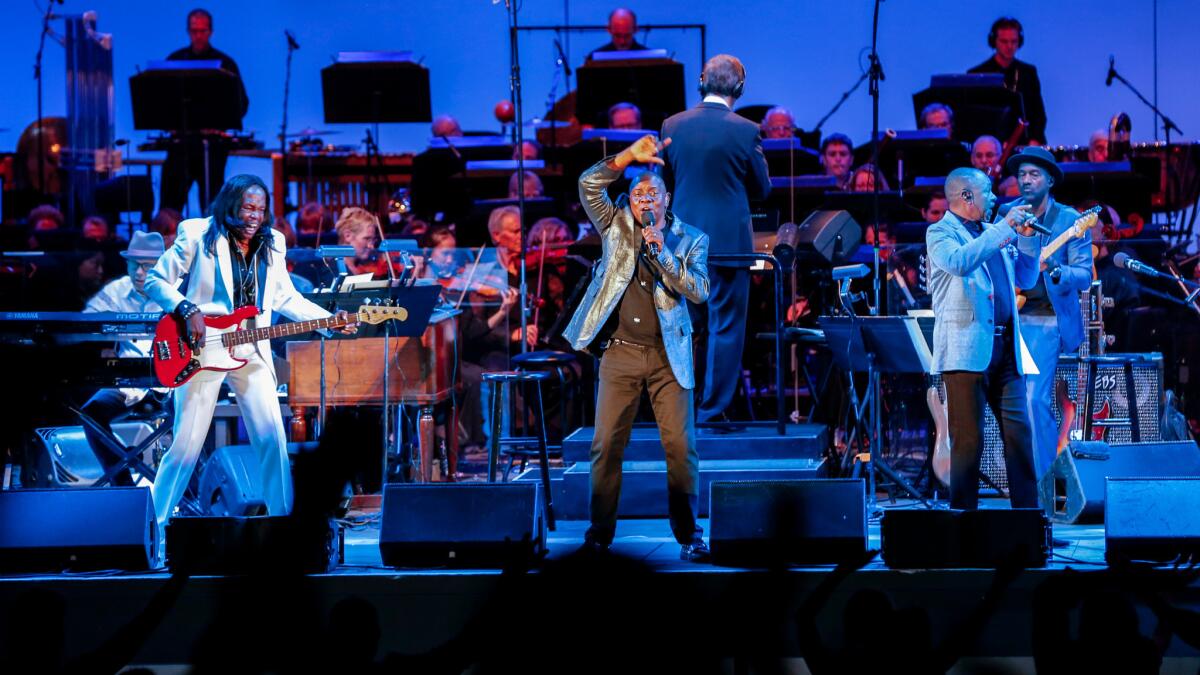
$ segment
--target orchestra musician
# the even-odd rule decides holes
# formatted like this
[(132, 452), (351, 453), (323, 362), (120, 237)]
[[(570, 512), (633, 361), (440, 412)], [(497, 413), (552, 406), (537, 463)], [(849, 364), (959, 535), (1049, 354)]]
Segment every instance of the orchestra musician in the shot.
[[(1022, 291), (1025, 299), (1019, 311), (1023, 332), (1039, 373), (1028, 376), (1027, 391), (1031, 417), (1035, 431), (1033, 439), (1035, 466), (1038, 477), (1047, 472), (1057, 453), (1057, 428), (1052, 408), (1056, 368), (1059, 355), (1076, 352), (1086, 335), (1079, 303), (1079, 293), (1089, 288), (1092, 280), (1091, 230), (1081, 237), (1074, 238), (1042, 262), (1036, 283)], [(1031, 212), (1050, 234), (1038, 234), (1042, 247), (1071, 227), (1080, 216), (1076, 210), (1055, 200), (1050, 194), (1054, 186), (1062, 182), (1063, 174), (1050, 152), (1038, 147), (1028, 147), (1008, 159), (1007, 167), (1016, 177), (1023, 202), (1031, 206)], [(1007, 211), (1007, 204), (999, 210), (1002, 217)]]
[(610, 107), (607, 114), (608, 118), (608, 128), (618, 130), (642, 129), (642, 121), (641, 112), (637, 105), (627, 102), (618, 102)]
[[(662, 125), (662, 138), (674, 138), (674, 142), (664, 147), (663, 181), (677, 197), (677, 216), (711, 236), (713, 254), (746, 254), (754, 251), (749, 201), (767, 198), (771, 187), (758, 124), (736, 114), (732, 106), (744, 91), (746, 71), (740, 60), (726, 53), (709, 58), (701, 73), (700, 90), (704, 100), (696, 107), (669, 117)], [(748, 264), (712, 265), (708, 273), (712, 293), (707, 304), (707, 320), (703, 394), (697, 416), (698, 421), (705, 422), (724, 414), (732, 398), (741, 367), (750, 288)]]
[(838, 182), (838, 189), (845, 190), (849, 189), (853, 162), (853, 145), (851, 140), (847, 135), (835, 132), (822, 139), (819, 158), (824, 169), (825, 175), (835, 177)]
[(602, 349), (594, 437), (591, 449), (590, 524), (582, 551), (594, 554), (607, 552), (615, 533), (624, 455), (643, 390), (648, 391), (666, 456), (670, 525), (684, 561), (705, 562), (710, 557), (696, 520), (699, 482), (692, 390), (695, 384), (688, 303), (703, 303), (709, 296), (707, 261), (709, 236), (666, 211), (672, 200), (661, 177), (647, 170), (635, 177), (629, 193), (614, 203), (606, 191), (632, 163), (663, 164), (659, 153), (672, 142), (668, 136), (660, 147), (655, 136), (646, 135), (618, 154), (594, 165), (579, 178), (580, 193), (585, 211), (602, 238), (602, 256), (585, 296), (563, 334), (575, 349)]
[(607, 23), (607, 31), (611, 37), (610, 42), (596, 49), (587, 57), (590, 61), (596, 52), (628, 51), (635, 50), (645, 50), (645, 46), (637, 42), (635, 35), (637, 31), (637, 19), (633, 11), (627, 8), (616, 8), (610, 13)]
[[(210, 217), (185, 220), (180, 224), (175, 242), (147, 274), (145, 295), (186, 323), (189, 342), (194, 350), (220, 348), (205, 344), (205, 315), (226, 315), (243, 306), (254, 305), (260, 310), (253, 322), (260, 326), (269, 326), (276, 312), (293, 320), (312, 320), (330, 316), (329, 312), (301, 296), (295, 289), (286, 269), (284, 236), (273, 228), (268, 189), (258, 176), (238, 175), (227, 180), (214, 200)], [(227, 379), (236, 395), (251, 444), (258, 455), (269, 515), (286, 515), (292, 506), (292, 486), (284, 428), (276, 394), (277, 382), (268, 341), (234, 347), (234, 356), (248, 360), (240, 369), (228, 372), (202, 370), (174, 391), (175, 416), (172, 445), (162, 460), (152, 492), (160, 535), (186, 488), (208, 432), (222, 383)], [(356, 332), (354, 324), (340, 330), (348, 334)], [(182, 289), (178, 286), (185, 276), (188, 282)]]
[[(146, 294), (144, 286), (147, 274), (165, 250), (163, 236), (156, 232), (135, 232), (126, 250), (120, 253), (126, 262), (128, 274), (108, 283), (87, 302), (83, 312), (161, 312), (163, 308)], [(102, 426), (108, 427), (113, 419), (146, 400), (151, 390), (140, 388), (111, 388), (98, 390), (80, 410)], [(85, 425), (84, 432), (94, 453), (107, 473), (121, 458), (114, 455), (89, 426)], [(116, 355), (120, 358), (149, 357), (150, 340), (120, 342), (116, 347)], [(125, 469), (113, 475), (112, 484), (119, 486), (133, 485), (129, 470)]]
[(1024, 108), (1022, 118), (1029, 122), (1027, 137), (1031, 144), (1044, 145), (1047, 120), (1037, 69), (1033, 65), (1016, 59), (1016, 53), (1024, 44), (1023, 25), (1015, 17), (1001, 17), (993, 23), (987, 38), (988, 46), (994, 49), (993, 55), (982, 63), (968, 70), (969, 73), (1003, 73), (1006, 87), (1021, 94)]
[(1026, 204), (1011, 207), (1002, 221), (989, 223), (996, 199), (987, 175), (974, 168), (957, 168), (946, 179), (945, 188), (949, 209), (942, 219), (927, 228), (926, 239), (930, 269), (929, 283), (935, 320), (933, 338), (933, 373), (940, 373), (945, 384), (951, 453), (950, 508), (974, 510), (978, 503), (979, 468), (983, 446), (984, 404), (988, 403), (995, 414), (1003, 440), (1011, 505), (1015, 508), (1036, 508), (1038, 503), (1025, 382), (1027, 349), (1022, 336), (1014, 286), (1029, 287), (1036, 281), (1041, 243), (1027, 223), (1032, 207)]
[(796, 129), (794, 115), (786, 108), (779, 105), (768, 110), (760, 124), (763, 139), (785, 139), (794, 137)]
[[(216, 191), (224, 181), (228, 150), (222, 143), (210, 141), (221, 136), (221, 130), (203, 130), (199, 132), (191, 132), (170, 145), (162, 170), (160, 194), (160, 208), (170, 208), (183, 212), (192, 183), (198, 183), (201, 211), (208, 206), (212, 197), (209, 191)], [(219, 61), (222, 69), (238, 76), (240, 96), (240, 112), (243, 117), (248, 109), (248, 98), (236, 62), (228, 55), (212, 46), (210, 42), (213, 31), (213, 17), (207, 10), (197, 8), (187, 14), (187, 28), (190, 44), (170, 54), (166, 60), (190, 60)], [(205, 139), (210, 139), (205, 158)], [(205, 173), (206, 160), (208, 170), (207, 179)]]
[[(354, 249), (354, 256), (343, 258), (339, 263), (339, 271), (344, 271), (351, 275), (371, 274), (372, 278), (381, 279), (389, 278), (389, 258), (378, 251), (381, 230), (379, 220), (370, 212), (360, 207), (346, 207), (342, 212), (335, 224), (339, 245), (350, 246)], [(393, 264), (392, 274), (396, 271)]]

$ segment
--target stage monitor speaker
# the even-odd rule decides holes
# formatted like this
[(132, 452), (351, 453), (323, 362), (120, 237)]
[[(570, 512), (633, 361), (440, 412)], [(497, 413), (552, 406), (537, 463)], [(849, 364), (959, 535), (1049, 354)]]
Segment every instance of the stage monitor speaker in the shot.
[[(104, 470), (88, 442), (82, 426), (42, 427), (35, 430), (35, 435), (40, 446), (36, 450), (32, 475), (26, 485), (35, 485), (41, 487), (84, 487), (91, 486), (104, 475)], [(143, 420), (111, 423), (112, 432), (127, 446), (135, 446), (154, 433), (155, 428)], [(153, 465), (152, 457), (144, 457), (148, 465)]]
[(545, 553), (546, 531), (540, 482), (516, 482), (512, 483), (447, 484), (443, 485), (406, 484), (387, 485), (384, 492), (382, 525), (379, 544), (383, 564), (393, 567), (449, 566), (454, 567), (501, 567), (515, 556), (541, 556)]
[(1039, 485), (1040, 501), (1048, 517), (1056, 523), (1101, 523), (1105, 516), (1105, 479), (1110, 478), (1132, 478), (1200, 476), (1200, 451), (1194, 441), (1158, 443), (1139, 443), (1116, 445), (1093, 441), (1085, 442), (1073, 441), (1057, 456), (1050, 469), (1041, 479)]
[(1110, 478), (1106, 481), (1105, 512), (1105, 558), (1110, 565), (1143, 561), (1161, 563), (1200, 559), (1200, 477), (1159, 477), (1155, 478)]
[(199, 482), (199, 496), (201, 509), (204, 514), (216, 517), (231, 516), (253, 516), (266, 515), (267, 508), (262, 479), (262, 472), (258, 455), (250, 445), (229, 445), (215, 450), (205, 463)]
[(718, 481), (711, 484), (709, 513), (710, 523), (710, 547), (714, 563), (726, 565), (834, 564), (862, 554), (867, 550), (867, 523), (864, 480), (858, 479), (808, 479), (804, 480), (752, 481)]
[(173, 571), (181, 569), (195, 575), (221, 575), (286, 572), (315, 574), (331, 571), (338, 563), (342, 547), (339, 533), (332, 520), (321, 518), (302, 520), (289, 516), (233, 517), (186, 517), (172, 517), (166, 528), (166, 564)]
[(881, 522), (882, 558), (889, 567), (907, 569), (952, 568), (996, 568), (1016, 559), (1025, 567), (1045, 567), (1050, 555), (1051, 527), (1044, 513), (1037, 509), (993, 509), (972, 511), (915, 509), (907, 510), (894, 509), (885, 512)]
[(99, 488), (0, 490), (0, 573), (56, 572), (113, 569), (135, 571), (148, 569), (156, 537), (153, 506), (149, 489), (142, 487), (107, 487)]
[(840, 263), (857, 249), (862, 238), (862, 229), (847, 210), (818, 210), (809, 215), (799, 226), (799, 235), (796, 246), (798, 252), (815, 253), (829, 263)]

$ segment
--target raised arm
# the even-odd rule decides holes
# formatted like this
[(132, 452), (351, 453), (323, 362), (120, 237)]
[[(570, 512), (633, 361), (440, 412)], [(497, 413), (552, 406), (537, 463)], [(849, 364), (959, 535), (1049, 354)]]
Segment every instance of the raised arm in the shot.
[(607, 193), (607, 187), (621, 176), (626, 168), (636, 162), (663, 165), (663, 161), (658, 155), (661, 150), (670, 144), (669, 137), (660, 144), (654, 136), (648, 134), (616, 155), (605, 159), (585, 171), (581, 176), (579, 182), (579, 190), (581, 203), (586, 213), (599, 232), (603, 233), (612, 223), (618, 210)]

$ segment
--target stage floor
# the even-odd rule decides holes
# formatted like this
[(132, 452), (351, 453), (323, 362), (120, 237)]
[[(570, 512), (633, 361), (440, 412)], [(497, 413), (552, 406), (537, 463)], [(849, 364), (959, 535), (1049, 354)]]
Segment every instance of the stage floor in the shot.
[[(767, 571), (681, 562), (666, 519), (621, 520), (613, 549), (613, 568), (580, 567), (571, 553), (581, 545), (587, 523), (563, 520), (549, 536), (549, 558), (533, 573), (513, 576), (485, 569), (395, 569), (382, 567), (378, 546), (378, 518), (367, 514), (363, 524), (345, 532), (345, 562), (331, 573), (296, 578), (234, 577), (192, 577), (136, 653), (135, 664), (179, 664), (193, 662), (197, 650), (218, 635), (234, 647), (287, 655), (323, 643), (321, 636), (338, 630), (333, 616), (350, 600), (368, 608), (367, 625), (380, 634), (376, 654), (426, 654), (481, 639), (495, 639), (555, 660), (579, 651), (606, 612), (629, 624), (620, 628), (621, 635), (649, 634), (682, 619), (704, 654), (727, 659), (750, 651), (786, 659), (801, 658), (795, 619), (797, 609), (832, 569), (830, 565)], [(12, 608), (29, 591), (56, 593), (65, 601), (65, 653), (69, 658), (94, 650), (112, 636), (117, 627), (134, 619), (168, 584), (167, 572), (141, 573), (42, 575), (0, 578), (0, 607)], [(860, 591), (882, 592), (896, 609), (917, 608), (927, 617), (933, 637), (947, 635), (972, 612), (996, 576), (993, 570), (891, 570), (878, 558), (840, 583), (816, 618), (821, 634), (834, 645), (843, 640), (842, 612), (851, 596)], [(1097, 580), (1104, 572), (1104, 526), (1055, 525), (1053, 535), (1069, 544), (1056, 550), (1048, 567), (1024, 571), (1006, 588), (985, 629), (966, 654), (973, 658), (1030, 663), (1032, 602), (1040, 585), (1070, 567)], [(1175, 638), (1167, 655), (1195, 672), (1198, 653)], [(1200, 607), (1200, 592), (1185, 587), (1167, 596), (1177, 605)], [(0, 640), (11, 640), (11, 622), (25, 620), (6, 611), (0, 621)], [(1151, 634), (1155, 617), (1143, 606), (1137, 606), (1142, 634)], [(870, 547), (880, 547), (878, 520), (870, 522)], [(985, 499), (984, 508), (1006, 507), (1006, 500)], [(886, 618), (872, 630), (895, 630)], [(916, 508), (908, 502), (890, 508)]]

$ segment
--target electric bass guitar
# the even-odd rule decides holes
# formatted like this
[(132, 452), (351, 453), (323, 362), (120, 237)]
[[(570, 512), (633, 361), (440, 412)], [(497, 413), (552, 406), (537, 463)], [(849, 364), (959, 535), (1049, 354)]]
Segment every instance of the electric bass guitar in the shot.
[(360, 323), (379, 324), (387, 320), (406, 320), (409, 314), (405, 308), (374, 305), (363, 305), (355, 312), (340, 318), (336, 316), (251, 329), (244, 328), (245, 322), (258, 314), (258, 309), (253, 305), (242, 307), (227, 315), (203, 317), (206, 327), (203, 347), (198, 351), (193, 350), (189, 341), (186, 322), (172, 313), (164, 314), (157, 325), (151, 348), (151, 354), (155, 375), (162, 386), (172, 388), (180, 386), (202, 371), (234, 371), (245, 365), (247, 360), (234, 356), (234, 348), (241, 345), (323, 329), (335, 329)]

